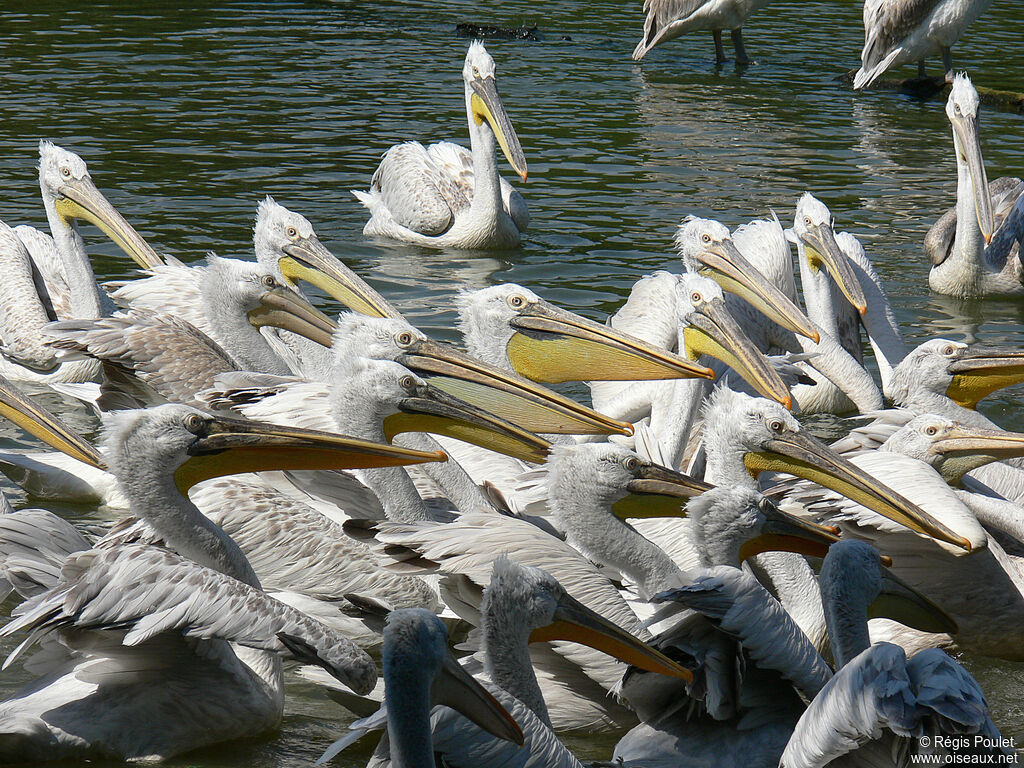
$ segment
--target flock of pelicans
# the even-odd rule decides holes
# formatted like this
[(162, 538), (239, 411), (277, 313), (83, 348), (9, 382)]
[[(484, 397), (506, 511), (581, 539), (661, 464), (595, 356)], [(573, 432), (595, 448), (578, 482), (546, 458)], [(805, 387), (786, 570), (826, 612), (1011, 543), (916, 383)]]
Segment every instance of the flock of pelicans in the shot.
[[(0, 453), (0, 467), (35, 498), (104, 504), (127, 515), (108, 529), (81, 529), (44, 509), (4, 509), (0, 519), (0, 591), (20, 600), (0, 635), (24, 638), (3, 665), (23, 657), (34, 680), (0, 704), (0, 761), (162, 758), (210, 744), (271, 733), (283, 718), (286, 659), (359, 718), (323, 761), (372, 731), (384, 731), (373, 765), (579, 766), (557, 733), (618, 733), (617, 766), (905, 765), (924, 755), (1012, 757), (977, 683), (944, 649), (1024, 659), (1024, 435), (1004, 431), (975, 410), (980, 398), (1024, 380), (1024, 352), (933, 339), (908, 352), (879, 278), (856, 236), (839, 231), (827, 207), (808, 193), (799, 199), (788, 229), (775, 216), (730, 231), (718, 221), (688, 217), (676, 233), (682, 271), (644, 276), (607, 324), (590, 321), (511, 283), (463, 293), (457, 299), (465, 351), (431, 340), (322, 245), (309, 221), (268, 198), (259, 205), (254, 232), (255, 262), (215, 257), (195, 266), (158, 254), (102, 196), (80, 156), (46, 141), (40, 143), (39, 181), (50, 233), (0, 223), (0, 263), (5, 277), (0, 316), (0, 413), (56, 450)], [(498, 147), (524, 179), (526, 157), (497, 93), (493, 59), (474, 42), (463, 70), (471, 152), (452, 144), (401, 144), (388, 151), (362, 200), (372, 214), (365, 233), (435, 247), (502, 247), (517, 242), (529, 219), (523, 199), (498, 173)], [(978, 94), (963, 75), (955, 77), (947, 106), (958, 167), (957, 205), (928, 232), (932, 289), (965, 297), (1020, 293), (1024, 186), (1017, 178), (987, 182), (977, 127)], [(98, 286), (78, 224), (94, 223), (145, 270), (140, 279)], [(17, 386), (52, 389), (102, 414), (102, 447), (95, 447)], [(862, 413), (850, 435), (829, 446), (809, 435), (791, 413)], [(314, 284), (349, 309), (334, 320), (313, 307), (298, 287)], [(544, 386), (571, 380), (590, 384), (592, 408)], [(862, 331), (874, 352), (880, 383), (863, 365)]]

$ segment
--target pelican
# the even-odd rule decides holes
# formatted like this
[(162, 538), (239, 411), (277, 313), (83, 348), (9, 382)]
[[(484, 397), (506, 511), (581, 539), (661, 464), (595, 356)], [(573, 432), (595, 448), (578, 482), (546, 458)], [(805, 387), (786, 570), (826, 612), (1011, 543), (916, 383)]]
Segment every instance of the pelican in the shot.
[(868, 633), (868, 617), (875, 602), (899, 600), (934, 631), (955, 631), (955, 623), (934, 605), (884, 571), (880, 556), (870, 545), (857, 541), (841, 541), (831, 547), (823, 565), (820, 580), (823, 606), (838, 672), (812, 701), (798, 723), (778, 764), (783, 768), (817, 768), (841, 759), (843, 765), (915, 765), (918, 754), (952, 758), (960, 750), (950, 749), (939, 737), (980, 735), (995, 742), (994, 746), (975, 745), (973, 739), (965, 740), (981, 753), (1003, 753), (1000, 734), (989, 716), (985, 696), (971, 675), (940, 649), (926, 649), (908, 660), (904, 649), (888, 643), (871, 644)]
[(722, 41), (722, 30), (730, 29), (737, 65), (746, 65), (751, 63), (743, 45), (742, 26), (747, 17), (767, 4), (768, 0), (645, 0), (644, 9), (646, 16), (643, 36), (633, 52), (633, 60), (640, 60), (655, 46), (694, 30), (712, 30), (716, 51), (716, 63), (721, 64), (727, 62)]
[(1024, 184), (1018, 179), (1003, 177), (989, 185), (983, 160), (978, 122), (979, 101), (977, 92), (966, 74), (959, 74), (954, 78), (946, 106), (946, 114), (951, 124), (958, 171), (956, 208), (938, 220), (925, 236), (925, 249), (933, 264), (929, 274), (929, 286), (934, 292), (966, 298), (994, 295), (1017, 295), (1024, 292), (1021, 260), (1011, 253), (1010, 244), (1000, 248), (987, 248), (996, 232), (996, 213), (1004, 226), (1014, 227), (1019, 221), (1007, 218), (1017, 200), (1024, 192)]
[[(411, 451), (328, 434), (216, 417), (185, 406), (166, 405), (143, 411), (127, 411), (107, 417), (106, 459), (128, 494), (133, 514), (145, 520), (163, 547), (111, 540), (74, 554), (62, 567), (59, 583), (23, 604), (17, 617), (1, 630), (6, 636), (27, 628), (32, 633), (7, 663), (43, 636), (55, 641), (32, 668), (45, 676), (0, 704), (0, 747), (5, 761), (104, 758), (161, 758), (218, 741), (258, 735), (277, 727), (283, 711), (281, 654), (287, 653), (323, 666), (357, 691), (370, 691), (377, 676), (372, 660), (342, 635), (265, 595), (245, 556), (223, 531), (208, 521), (183, 494), (196, 483), (244, 469), (344, 468), (443, 460), (444, 454)], [(142, 677), (124, 673), (131, 669), (147, 669)]]
[(408, 142), (390, 147), (373, 176), (369, 192), (352, 191), (372, 215), (363, 231), (366, 236), (379, 236), (429, 247), (474, 249), (507, 248), (517, 245), (529, 219), (523, 198), (498, 173), (495, 140), (517, 174), (526, 182), (527, 165), (519, 140), (497, 92), (494, 61), (479, 40), (469, 46), (463, 70), (466, 107), (472, 155), (459, 145), (443, 142), (425, 148), (419, 142)]
[(951, 78), (953, 70), (951, 48), (968, 26), (991, 5), (992, 0), (865, 0), (863, 11), (865, 41), (861, 55), (861, 66), (855, 75), (854, 89), (867, 88), (887, 70), (918, 61), (918, 77), (925, 78), (925, 58), (941, 55), (946, 79)]

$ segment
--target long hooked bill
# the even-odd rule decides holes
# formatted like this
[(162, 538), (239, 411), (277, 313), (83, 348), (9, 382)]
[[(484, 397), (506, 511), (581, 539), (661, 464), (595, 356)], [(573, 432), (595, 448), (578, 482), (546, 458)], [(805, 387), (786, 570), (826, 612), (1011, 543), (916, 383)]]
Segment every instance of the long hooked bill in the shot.
[(519, 140), (497, 91), (495, 79), (491, 77), (475, 77), (470, 84), (472, 91), (471, 106), (474, 119), (478, 126), (484, 121), (488, 123), (512, 168), (525, 182), (527, 178), (527, 163)]
[(497, 738), (512, 742), (520, 746), (524, 743), (524, 736), (520, 727), (506, 709), (461, 666), (449, 649), (443, 661), (441, 668), (431, 686), (431, 704), (451, 707), (462, 714), (479, 727)]
[(891, 573), (883, 572), (879, 596), (868, 607), (868, 618), (888, 618), (915, 629), (925, 632), (956, 635), (959, 629), (955, 620), (929, 599)]
[(196, 428), (198, 439), (189, 450), (191, 457), (175, 473), (176, 486), (183, 493), (198, 483), (212, 478), (241, 473), (280, 470), (328, 469), (356, 469), (405, 465), (447, 460), (447, 455), (441, 451), (423, 452), (320, 431), (275, 425), (196, 412), (200, 422)]
[(820, 335), (810, 320), (778, 287), (774, 285), (741, 254), (730, 238), (708, 244), (697, 257), (703, 266), (699, 271), (702, 275), (712, 278), (726, 291), (738, 295), (780, 326), (818, 342)]
[(551, 443), (538, 436), (490, 413), (428, 384), (413, 386), (409, 396), (398, 403), (401, 412), (384, 418), (384, 425), (387, 441), (402, 432), (426, 432), (447, 436), (532, 463), (543, 463), (547, 458)]
[(811, 224), (800, 236), (805, 246), (807, 260), (812, 269), (818, 271), (823, 264), (850, 304), (854, 306), (862, 316), (867, 313), (867, 302), (862, 285), (854, 270), (852, 261), (842, 252), (836, 240), (832, 226), (827, 223)]
[(771, 363), (756, 347), (729, 312), (724, 301), (719, 297), (700, 303), (688, 319), (689, 324), (684, 330), (685, 351), (688, 357), (695, 360), (702, 354), (707, 354), (721, 361), (734, 370), (760, 394), (781, 404), (788, 409), (792, 409), (792, 398), (789, 389)]
[(692, 683), (693, 673), (675, 662), (564, 592), (558, 601), (552, 624), (532, 630), (529, 637), (530, 642), (562, 640), (580, 643), (644, 670), (682, 679)]
[(838, 530), (830, 526), (823, 526), (786, 513), (765, 497), (760, 504), (760, 510), (766, 520), (759, 535), (744, 542), (740, 548), (740, 562), (744, 561), (751, 557), (766, 551), (787, 551), (813, 557), (824, 558), (831, 544), (839, 541)]
[(1024, 351), (977, 346), (964, 349), (959, 358), (951, 363), (946, 370), (953, 376), (945, 394), (965, 408), (975, 409), (981, 399), (1000, 389), (1024, 382)]
[(88, 441), (54, 414), (32, 400), (6, 378), (0, 376), (0, 415), (56, 450), (96, 468), (106, 470), (106, 465), (97, 449)]
[(669, 517), (686, 517), (686, 501), (709, 490), (714, 486), (690, 476), (656, 464), (648, 464), (641, 467), (627, 485), (628, 494), (612, 504), (612, 513), (621, 520)]
[(781, 472), (799, 476), (830, 489), (878, 513), (919, 533), (970, 551), (972, 546), (969, 541), (869, 474), (803, 431), (797, 432), (786, 430), (770, 440), (762, 451), (747, 453), (744, 458), (747, 469), (755, 479), (763, 471)]
[(282, 275), (295, 288), (298, 281), (303, 280), (319, 288), (352, 311), (374, 317), (389, 317), (402, 319), (402, 315), (375, 290), (331, 253), (314, 234), (284, 246), (278, 262)]
[(63, 182), (60, 186), (55, 204), (58, 214), (66, 221), (81, 219), (97, 226), (144, 270), (163, 265), (164, 261), (155, 251), (113, 206), (98, 189), (88, 175), (82, 178)]
[(267, 291), (260, 296), (260, 305), (248, 312), (248, 320), (255, 327), (273, 326), (299, 334), (317, 343), (330, 346), (335, 323), (292, 289), (279, 286)]
[(506, 350), (509, 361), (518, 373), (537, 382), (556, 383), (571, 381), (624, 380), (652, 380), (686, 378), (714, 379), (714, 371), (616, 329), (592, 321), (543, 301), (527, 303), (509, 322), (516, 331), (508, 342)]
[(979, 127), (976, 116), (962, 116), (953, 121), (953, 128), (958, 141), (961, 153), (961, 160), (966, 162), (970, 174), (975, 203), (977, 221), (986, 243), (990, 243), (995, 229), (992, 204), (982, 152)]
[(944, 456), (966, 455), (979, 457), (983, 463), (1004, 459), (1024, 456), (1024, 433), (1011, 432), (1002, 430), (978, 427), (957, 423), (932, 442), (932, 450)]

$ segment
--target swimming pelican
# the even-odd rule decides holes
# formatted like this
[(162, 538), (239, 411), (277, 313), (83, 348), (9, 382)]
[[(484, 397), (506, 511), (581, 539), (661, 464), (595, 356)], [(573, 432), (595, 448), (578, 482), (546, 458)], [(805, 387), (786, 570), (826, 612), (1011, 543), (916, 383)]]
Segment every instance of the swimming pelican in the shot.
[[(900, 601), (907, 612), (932, 625), (931, 632), (955, 632), (955, 623), (941, 610), (885, 571), (877, 551), (861, 541), (841, 541), (831, 547), (822, 567), (820, 581), (822, 598), (837, 671), (808, 707), (796, 727), (779, 764), (783, 768), (818, 768), (844, 758), (843, 765), (914, 765), (917, 754), (947, 757), (960, 752), (949, 748), (940, 737), (981, 735), (999, 741), (1000, 735), (990, 717), (983, 692), (970, 674), (940, 649), (926, 649), (908, 660), (904, 649), (889, 643), (871, 644), (868, 633), (868, 618), (874, 603)], [(977, 751), (1003, 753), (1003, 749), (982, 748)]]
[(721, 64), (727, 62), (722, 41), (722, 30), (730, 29), (737, 65), (745, 65), (750, 63), (742, 41), (742, 26), (747, 17), (767, 4), (768, 0), (644, 0), (645, 19), (643, 36), (633, 52), (633, 60), (640, 60), (655, 46), (694, 30), (712, 30), (716, 51), (716, 63)]
[[(369, 691), (377, 676), (372, 660), (343, 636), (290, 607), (268, 598), (236, 544), (199, 512), (183, 494), (197, 482), (240, 471), (309, 468), (334, 469), (441, 460), (445, 455), (411, 451), (334, 435), (212, 416), (184, 406), (168, 405), (108, 417), (105, 458), (129, 495), (133, 514), (145, 520), (163, 544), (161, 549), (133, 543), (99, 544), (64, 563), (59, 584), (25, 603), (18, 617), (3, 628), (3, 635), (29, 628), (33, 632), (8, 662), (45, 634), (56, 641), (34, 671), (46, 674), (0, 705), (0, 748), (6, 761), (97, 757), (158, 758), (219, 741), (262, 734), (278, 725), (283, 711), (281, 653), (288, 653), (326, 667), (355, 690)], [(134, 669), (148, 670), (142, 677), (124, 672)]]
[(938, 293), (967, 298), (991, 295), (1019, 294), (1024, 292), (1022, 266), (1019, 258), (1012, 258), (1009, 247), (998, 249), (987, 248), (996, 230), (993, 193), (998, 195), (999, 211), (1005, 227), (1006, 217), (1024, 190), (1024, 185), (1017, 179), (1001, 178), (989, 186), (983, 160), (978, 122), (979, 95), (966, 74), (958, 74), (954, 79), (946, 107), (946, 114), (951, 124), (958, 171), (957, 202), (954, 215), (945, 214), (926, 234), (925, 247), (933, 265), (929, 273), (929, 287)]
[(952, 77), (953, 67), (950, 49), (966, 28), (991, 4), (992, 0), (865, 0), (863, 11), (865, 41), (861, 55), (862, 65), (855, 75), (854, 89), (867, 88), (887, 70), (918, 61), (918, 77), (925, 78), (925, 58), (941, 55), (946, 79)]
[(408, 142), (390, 147), (373, 176), (369, 192), (352, 191), (372, 215), (363, 232), (369, 236), (379, 236), (430, 247), (475, 249), (506, 248), (517, 245), (529, 221), (524, 200), (498, 173), (495, 140), (513, 168), (525, 182), (527, 175), (526, 161), (517, 136), (496, 89), (494, 61), (478, 40), (469, 46), (463, 70), (466, 108), (471, 142), (471, 155), (461, 146), (446, 141), (425, 148), (419, 142)]

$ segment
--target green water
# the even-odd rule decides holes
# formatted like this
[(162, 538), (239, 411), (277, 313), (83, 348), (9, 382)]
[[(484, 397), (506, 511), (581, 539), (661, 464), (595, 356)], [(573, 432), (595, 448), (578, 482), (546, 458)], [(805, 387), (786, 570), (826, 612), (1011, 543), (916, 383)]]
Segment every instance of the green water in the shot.
[[(1024, 305), (1019, 299), (964, 302), (929, 294), (921, 241), (928, 226), (955, 198), (955, 171), (949, 128), (940, 103), (919, 103), (891, 93), (854, 95), (831, 79), (856, 65), (861, 41), (860, 2), (775, 0), (746, 29), (747, 48), (757, 64), (742, 72), (714, 66), (710, 35), (695, 35), (667, 44), (638, 65), (629, 58), (642, 25), (641, 2), (414, 2), (224, 2), (175, 11), (152, 1), (114, 4), (5, 2), (0, 10), (0, 217), (9, 223), (45, 224), (36, 184), (36, 143), (46, 137), (79, 152), (110, 199), (160, 251), (191, 261), (211, 249), (224, 256), (248, 256), (256, 202), (267, 193), (311, 219), (324, 242), (427, 331), (453, 339), (453, 292), (508, 281), (523, 283), (558, 304), (601, 319), (621, 303), (636, 278), (655, 269), (678, 267), (670, 246), (676, 224), (685, 214), (712, 215), (732, 227), (773, 210), (787, 223), (798, 195), (808, 189), (828, 203), (839, 224), (864, 240), (911, 342), (936, 336), (1024, 345)], [(543, 42), (487, 42), (497, 64), (498, 84), (529, 161), (530, 182), (518, 185), (530, 204), (531, 230), (521, 248), (501, 253), (449, 253), (367, 242), (360, 235), (366, 213), (347, 190), (366, 187), (381, 154), (399, 139), (467, 141), (460, 72), (467, 41), (453, 34), (456, 22), (540, 26)], [(228, 747), (173, 762), (201, 766), (297, 766), (310, 764), (338, 730), (339, 711), (308, 686), (293, 686), (281, 735), (274, 741)], [(997, 0), (953, 53), (978, 84), (1024, 91), (1023, 11), (1017, 0)], [(988, 693), (1004, 733), (1024, 737), (1024, 665), (966, 659)], [(985, 110), (980, 118), (989, 177), (1024, 174), (1024, 116)], [(100, 278), (130, 275), (132, 264), (97, 232), (85, 232)], [(1006, 427), (1024, 429), (1018, 392), (993, 396), (986, 411)], [(576, 741), (571, 746), (587, 758), (608, 758), (611, 743)], [(12, 690), (23, 677), (13, 670), (0, 677), (0, 694)], [(19, 436), (5, 426), (0, 435), (7, 444)]]

